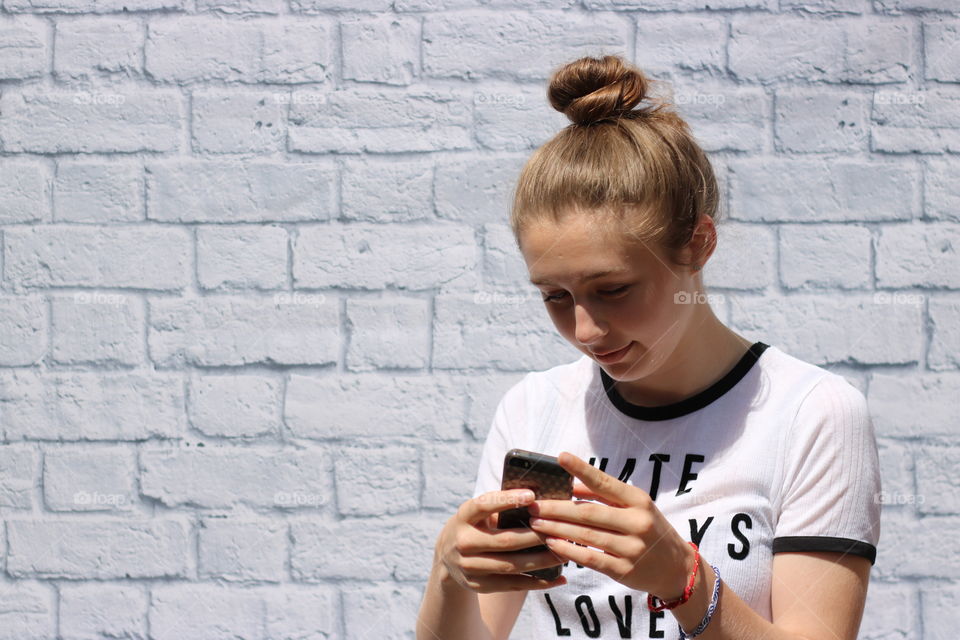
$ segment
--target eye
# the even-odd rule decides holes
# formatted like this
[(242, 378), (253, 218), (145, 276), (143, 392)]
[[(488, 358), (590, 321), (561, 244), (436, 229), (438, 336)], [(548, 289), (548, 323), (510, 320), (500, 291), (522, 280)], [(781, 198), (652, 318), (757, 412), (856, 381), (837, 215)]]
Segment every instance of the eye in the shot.
[(629, 285), (624, 285), (614, 289), (604, 290), (597, 290), (601, 295), (605, 295), (610, 296), (617, 295), (625, 292), (629, 287)]
[(566, 291), (558, 294), (544, 294), (542, 297), (543, 301), (548, 302), (554, 302), (560, 300), (566, 295)]

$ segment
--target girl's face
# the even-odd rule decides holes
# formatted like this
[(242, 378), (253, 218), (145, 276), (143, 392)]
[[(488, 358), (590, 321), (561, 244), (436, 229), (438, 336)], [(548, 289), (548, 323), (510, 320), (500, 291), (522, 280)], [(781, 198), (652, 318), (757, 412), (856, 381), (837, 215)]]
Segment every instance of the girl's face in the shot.
[(521, 249), (531, 280), (540, 290), (549, 314), (560, 334), (578, 349), (598, 362), (611, 378), (625, 382), (643, 378), (657, 370), (672, 354), (684, 335), (695, 323), (698, 305), (692, 303), (699, 286), (689, 268), (675, 266), (661, 248), (630, 239), (604, 216), (570, 214), (558, 224), (548, 221), (534, 223), (521, 232)]

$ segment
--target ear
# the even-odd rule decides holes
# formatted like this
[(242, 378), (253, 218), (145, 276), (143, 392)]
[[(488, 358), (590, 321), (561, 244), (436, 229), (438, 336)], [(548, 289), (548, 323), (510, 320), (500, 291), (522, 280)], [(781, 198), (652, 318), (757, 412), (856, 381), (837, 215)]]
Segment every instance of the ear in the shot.
[(684, 250), (684, 257), (689, 260), (692, 265), (703, 267), (712, 255), (717, 245), (717, 231), (713, 219), (705, 214), (700, 214), (692, 235)]

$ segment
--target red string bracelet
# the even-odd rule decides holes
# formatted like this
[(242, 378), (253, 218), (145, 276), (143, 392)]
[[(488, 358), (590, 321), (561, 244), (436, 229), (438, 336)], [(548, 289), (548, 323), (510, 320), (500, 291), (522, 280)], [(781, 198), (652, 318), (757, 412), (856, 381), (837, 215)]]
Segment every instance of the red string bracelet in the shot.
[(671, 601), (664, 601), (652, 594), (648, 594), (647, 605), (649, 610), (655, 612), (672, 609), (687, 602), (693, 594), (695, 579), (700, 562), (700, 554), (697, 546), (694, 542), (689, 542), (695, 551), (695, 564), (688, 583), (682, 595), (679, 599)]

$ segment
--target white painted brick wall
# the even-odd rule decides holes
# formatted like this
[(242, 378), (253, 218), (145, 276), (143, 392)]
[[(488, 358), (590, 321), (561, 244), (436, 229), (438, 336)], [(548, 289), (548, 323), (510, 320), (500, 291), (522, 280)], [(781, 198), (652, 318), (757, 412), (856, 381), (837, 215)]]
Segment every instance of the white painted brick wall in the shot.
[[(674, 98), (714, 162), (724, 195), (720, 247), (704, 273), (719, 315), (739, 331), (845, 375), (867, 395), (878, 431), (885, 495), (883, 532), (861, 639), (951, 639), (960, 598), (959, 404), (960, 370), (960, 4), (948, 0), (2, 0), (0, 12), (0, 640), (126, 638), (410, 639), (438, 529), (471, 491), (479, 452), (500, 396), (527, 371), (570, 361), (577, 354), (557, 336), (529, 284), (506, 223), (511, 190), (525, 158), (567, 121), (547, 106), (544, 83), (553, 67), (583, 54), (622, 53), (673, 84)], [(526, 638), (524, 614), (513, 637)]]

